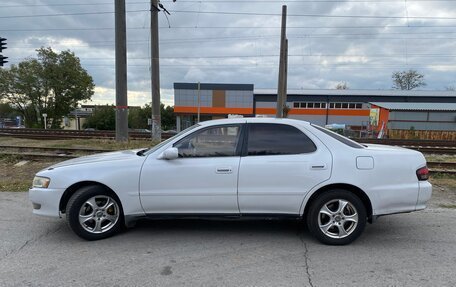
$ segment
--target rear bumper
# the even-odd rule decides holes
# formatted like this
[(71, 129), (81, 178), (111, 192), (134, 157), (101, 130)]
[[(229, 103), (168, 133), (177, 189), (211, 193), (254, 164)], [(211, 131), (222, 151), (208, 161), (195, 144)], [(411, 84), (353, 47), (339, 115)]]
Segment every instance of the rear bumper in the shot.
[(29, 189), (29, 198), (32, 203), (33, 207), (33, 213), (39, 215), (53, 217), (60, 217), (59, 206), (61, 198), (65, 190), (63, 189), (35, 188)]
[(419, 184), (419, 191), (418, 198), (416, 206), (416, 210), (421, 210), (426, 208), (426, 203), (430, 200), (432, 193), (432, 184), (427, 181), (420, 181)]

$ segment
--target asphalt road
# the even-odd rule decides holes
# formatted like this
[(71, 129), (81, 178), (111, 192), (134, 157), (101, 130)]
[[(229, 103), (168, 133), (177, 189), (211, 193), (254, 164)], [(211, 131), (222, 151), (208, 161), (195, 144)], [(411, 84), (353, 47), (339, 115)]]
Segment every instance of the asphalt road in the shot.
[(32, 216), (26, 193), (0, 193), (0, 286), (343, 286), (456, 286), (456, 209), (436, 209), (408, 214), (396, 215), (380, 218), (374, 225), (368, 225), (363, 235), (354, 243), (348, 246), (336, 247), (325, 246), (315, 241), (299, 223), (274, 221), (165, 221), (145, 222), (130, 230), (112, 238), (95, 242), (86, 242), (75, 236), (62, 220)]

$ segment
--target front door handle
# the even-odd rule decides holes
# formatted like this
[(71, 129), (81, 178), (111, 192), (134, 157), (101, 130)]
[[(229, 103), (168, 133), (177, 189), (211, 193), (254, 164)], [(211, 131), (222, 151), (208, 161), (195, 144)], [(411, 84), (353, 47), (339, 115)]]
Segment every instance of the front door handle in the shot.
[(221, 174), (231, 174), (232, 172), (232, 168), (230, 167), (220, 167), (216, 168), (216, 173)]

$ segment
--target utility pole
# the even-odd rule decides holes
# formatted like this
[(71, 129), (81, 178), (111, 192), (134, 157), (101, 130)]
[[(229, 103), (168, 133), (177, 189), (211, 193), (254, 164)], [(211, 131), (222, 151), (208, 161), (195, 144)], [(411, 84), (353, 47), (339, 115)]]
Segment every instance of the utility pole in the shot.
[(159, 10), (158, 7), (158, 0), (151, 0), (151, 54), (152, 58), (151, 69), (152, 96), (152, 126), (151, 130), (152, 134), (152, 141), (161, 141), (161, 126), (160, 103), (160, 86), (159, 53), (159, 38), (158, 15)]
[(201, 102), (200, 87), (201, 89), (200, 85), (200, 82), (198, 82), (198, 96), (197, 94), (198, 98), (197, 115), (197, 123), (201, 122), (200, 121), (200, 110)]
[(278, 80), (277, 97), (276, 114), (276, 118), (283, 118), (283, 107), (285, 83), (284, 82), (284, 77), (286, 73), (285, 68), (286, 70), (285, 64), (286, 56), (285, 51), (286, 53), (286, 24), (287, 6), (283, 4), (282, 9), (282, 14), (281, 33), (280, 52), (279, 73)]
[(282, 117), (287, 117), (288, 115), (288, 109), (286, 104), (287, 100), (287, 86), (288, 66), (288, 39), (286, 39), (285, 43), (285, 47), (284, 66), (283, 78), (282, 97)]
[(126, 21), (125, 0), (115, 0), (115, 53), (116, 61), (115, 59), (116, 73), (116, 141), (128, 141), (128, 111), (127, 88), (127, 61), (126, 38)]

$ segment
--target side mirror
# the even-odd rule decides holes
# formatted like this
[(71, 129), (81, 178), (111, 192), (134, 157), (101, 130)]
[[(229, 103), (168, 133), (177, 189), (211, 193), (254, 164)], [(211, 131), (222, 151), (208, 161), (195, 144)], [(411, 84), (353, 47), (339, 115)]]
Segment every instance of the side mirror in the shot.
[(169, 148), (164, 151), (159, 155), (158, 159), (171, 160), (179, 158), (178, 149), (174, 147), (170, 147), (172, 148)]

